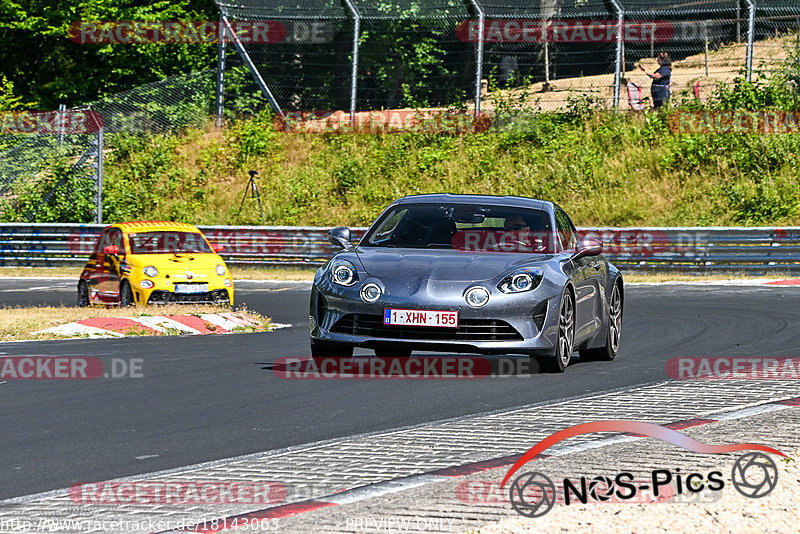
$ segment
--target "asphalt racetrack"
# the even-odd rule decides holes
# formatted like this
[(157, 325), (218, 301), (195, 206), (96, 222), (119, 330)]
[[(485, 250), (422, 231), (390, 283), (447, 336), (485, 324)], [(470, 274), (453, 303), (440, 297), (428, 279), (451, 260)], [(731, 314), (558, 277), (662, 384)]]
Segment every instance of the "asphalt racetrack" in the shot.
[[(796, 356), (800, 338), (800, 290), (792, 287), (748, 287), (668, 285), (627, 287), (620, 354), (614, 362), (580, 362), (576, 358), (564, 374), (463, 380), (287, 380), (276, 377), (270, 365), (282, 356), (309, 356), (307, 328), (308, 284), (237, 282), (237, 303), (293, 326), (268, 333), (212, 336), (158, 337), (17, 343), (0, 343), (0, 356), (45, 355), (96, 356), (105, 361), (115, 358), (143, 358), (143, 378), (82, 380), (0, 380), (0, 451), (0, 500), (65, 487), (80, 481), (99, 481), (313, 442), (564, 398), (581, 394), (667, 380), (665, 365), (669, 358), (683, 356)], [(1, 280), (0, 303), (5, 305), (74, 303), (74, 282), (65, 280)]]

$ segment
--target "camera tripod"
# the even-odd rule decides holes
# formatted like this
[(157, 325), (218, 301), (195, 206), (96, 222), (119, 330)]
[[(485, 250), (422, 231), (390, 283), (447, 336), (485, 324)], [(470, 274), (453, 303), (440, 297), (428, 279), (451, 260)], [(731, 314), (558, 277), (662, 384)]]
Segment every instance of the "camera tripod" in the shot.
[(250, 177), (245, 189), (241, 204), (236, 216), (238, 218), (248, 194), (248, 191), (252, 191), (252, 197), (257, 199), (262, 225), (264, 222), (264, 215), (262, 203), (255, 179), (255, 177), (259, 173), (254, 170), (250, 170), (248, 173)]

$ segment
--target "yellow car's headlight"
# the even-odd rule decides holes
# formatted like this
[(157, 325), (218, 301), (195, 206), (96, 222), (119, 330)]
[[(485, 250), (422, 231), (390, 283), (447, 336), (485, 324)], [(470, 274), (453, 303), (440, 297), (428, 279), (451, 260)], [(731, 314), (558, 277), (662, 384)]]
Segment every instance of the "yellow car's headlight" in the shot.
[(158, 276), (158, 271), (156, 267), (152, 266), (147, 266), (143, 268), (143, 273), (147, 276), (152, 278)]
[(218, 264), (215, 269), (216, 270), (216, 274), (221, 277), (225, 276), (226, 272), (226, 267), (222, 264)]

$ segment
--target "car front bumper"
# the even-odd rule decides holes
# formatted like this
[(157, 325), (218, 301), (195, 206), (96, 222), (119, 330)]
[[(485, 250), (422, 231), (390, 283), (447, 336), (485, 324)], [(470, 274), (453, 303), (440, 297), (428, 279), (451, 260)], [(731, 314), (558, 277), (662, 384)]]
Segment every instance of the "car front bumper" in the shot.
[(142, 299), (147, 305), (156, 304), (187, 303), (210, 304), (233, 303), (233, 290), (228, 288), (216, 289), (201, 293), (195, 293), (181, 294), (165, 290), (150, 290), (149, 295), (146, 296), (146, 300)]
[[(374, 348), (391, 344), (401, 344), (414, 349), (448, 352), (495, 354), (512, 353), (549, 355), (553, 353), (557, 330), (557, 319), (562, 293), (561, 288), (544, 280), (535, 290), (518, 294), (505, 294), (487, 285), (472, 283), (447, 283), (425, 284), (403, 296), (392, 292), (384, 293), (378, 302), (370, 304), (362, 301), (359, 295), (361, 283), (349, 288), (338, 286), (322, 278), (312, 286), (309, 320), (310, 333), (312, 340), (344, 343), (367, 348)], [(439, 327), (383, 325), (383, 315), (386, 308), (453, 311), (459, 311), (458, 328)], [(466, 304), (463, 297), (464, 290), (475, 285), (482, 285), (490, 291), (490, 300), (485, 307), (475, 309)]]

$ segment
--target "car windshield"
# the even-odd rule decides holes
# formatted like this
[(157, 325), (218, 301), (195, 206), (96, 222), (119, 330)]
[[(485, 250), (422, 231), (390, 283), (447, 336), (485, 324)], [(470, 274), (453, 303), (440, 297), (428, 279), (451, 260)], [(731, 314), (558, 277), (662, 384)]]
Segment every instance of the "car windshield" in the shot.
[(385, 213), (362, 240), (361, 246), (430, 249), (434, 248), (478, 252), (529, 252), (546, 253), (552, 251), (553, 234), (550, 215), (542, 210), (490, 205), (452, 204), (400, 204)]
[(154, 254), (167, 253), (171, 254), (188, 253), (213, 253), (202, 234), (196, 232), (154, 231), (155, 232), (132, 233), (128, 235), (131, 254)]

